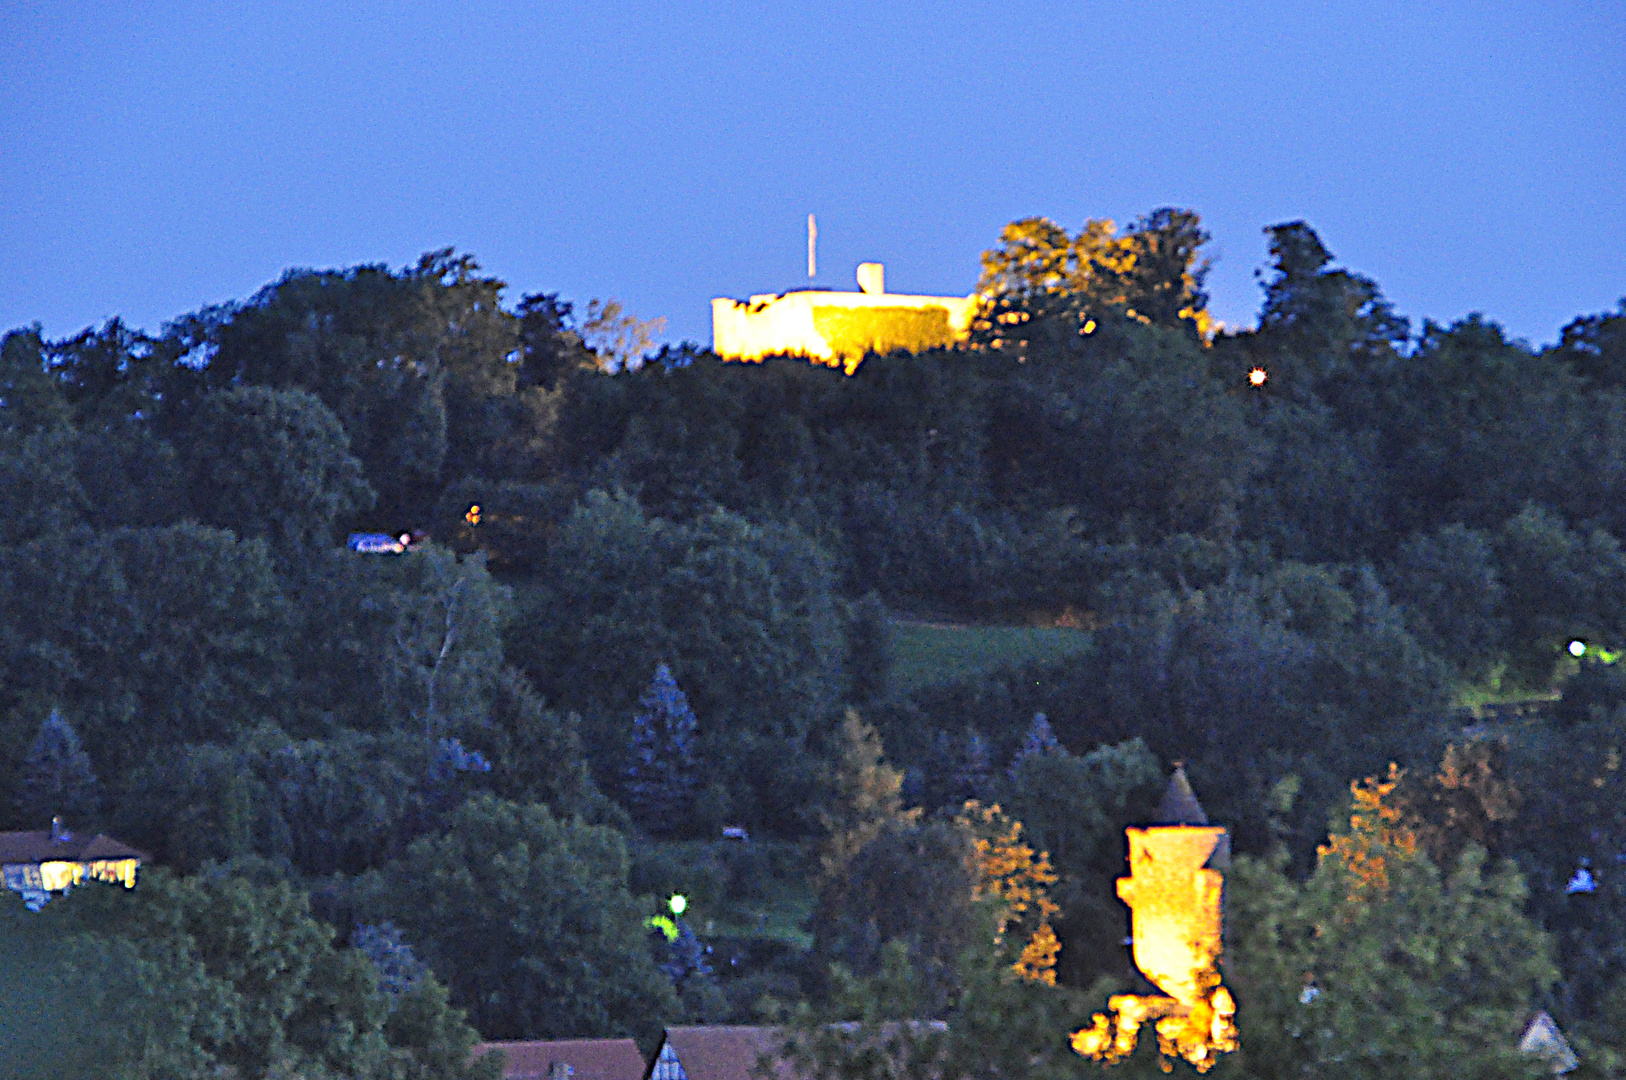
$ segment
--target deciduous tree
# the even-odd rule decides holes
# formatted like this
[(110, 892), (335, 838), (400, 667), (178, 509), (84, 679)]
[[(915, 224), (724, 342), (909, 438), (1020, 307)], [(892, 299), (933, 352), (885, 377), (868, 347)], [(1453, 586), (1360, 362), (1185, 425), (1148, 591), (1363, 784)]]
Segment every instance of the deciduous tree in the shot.
[(31, 693), (56, 702), (74, 724), (105, 779), (121, 777), (155, 747), (228, 736), (239, 725), (278, 715), (286, 703), (292, 613), (265, 543), (237, 540), (231, 533), (192, 525), (155, 529), (73, 530), (0, 551), (0, 658), (11, 693)]
[(628, 857), (623, 837), (612, 829), (558, 818), (542, 805), (525, 806), (483, 795), (467, 802), (447, 820), (444, 832), (415, 841), (398, 863), (359, 886), (365, 907), (401, 927), (483, 1034), (501, 1039), (653, 1035), (678, 1007), (669, 981), (660, 972), (640, 930), (646, 912), (628, 891)]
[(1021, 753), (1012, 764), (1000, 801), (1012, 818), (1021, 822), (1028, 845), (1047, 854), (1058, 878), (1048, 893), (1059, 907), (1055, 923), (1062, 947), (1057, 969), (1060, 978), (1074, 986), (1085, 987), (1101, 976), (1129, 979), (1133, 969), (1122, 943), (1127, 923), (1113, 883), (1125, 873), (1124, 827), (1144, 821), (1164, 786), (1164, 770), (1139, 738), (1118, 745), (1098, 747), (1085, 755), (1074, 755), (1061, 746)]
[(1207, 296), (1202, 287), (1209, 266), (1198, 254), (1210, 238), (1194, 211), (1164, 207), (1135, 220), (1121, 236), (1109, 220), (1092, 219), (1074, 236), (1048, 218), (1028, 218), (1013, 222), (1002, 229), (999, 246), (984, 253), (978, 291), (985, 301), (978, 320), (978, 339), (994, 347), (1020, 349), (1052, 320), (1061, 320), (1073, 333), (1093, 333), (1099, 321), (1116, 318), (1168, 327), (1187, 326), (1206, 337), (1210, 325), (1206, 310)]
[(396, 1076), (406, 1080), (488, 1080), (498, 1075), (493, 1062), (470, 1065), (468, 1055), (478, 1037), (428, 977), (392, 1017), (372, 962), (358, 950), (333, 948), (333, 929), (311, 917), (306, 897), (285, 882), (261, 884), (225, 875), (178, 878), (161, 869), (145, 868), (136, 890), (90, 883), (53, 902), (37, 916), (6, 911), (0, 932), (7, 954), (0, 970), (29, 978), (64, 1020), (5, 1032), (8, 1055), (30, 1075), (78, 1075), (77, 1062), (90, 1074), (126, 1080), (156, 1076), (199, 1078), (230, 1073), (255, 1080), (288, 1075)]
[(1397, 780), (1393, 777), (1354, 784), (1355, 803), (1349, 826), (1322, 847), (1315, 872), (1301, 885), (1285, 876), (1285, 861), (1240, 857), (1227, 880), (1227, 980), (1235, 987), (1242, 1049), (1235, 1064), (1240, 1075), (1275, 1077), (1333, 1070), (1343, 1077), (1385, 1077), (1399, 1070), (1415, 1076), (1533, 1076), (1541, 1064), (1516, 1050), (1520, 1020), (1556, 976), (1547, 937), (1521, 912), (1527, 889), (1510, 863), (1488, 870), (1484, 849), (1471, 845), (1454, 867), (1438, 869), (1429, 861), (1392, 800)]
[(280, 390), (248, 386), (215, 391), (203, 397), (185, 428), (184, 447), (191, 505), (199, 521), (232, 530), (241, 537), (263, 537), (298, 552), (332, 543), (335, 526), (372, 506), (375, 497), (349, 447), (350, 440), (337, 416), (313, 394), (299, 389)]

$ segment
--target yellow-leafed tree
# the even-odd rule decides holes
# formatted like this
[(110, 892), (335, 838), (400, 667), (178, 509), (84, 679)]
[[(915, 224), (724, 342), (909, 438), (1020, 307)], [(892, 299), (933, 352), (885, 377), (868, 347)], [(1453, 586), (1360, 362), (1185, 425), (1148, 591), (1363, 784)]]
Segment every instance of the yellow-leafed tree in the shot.
[(1035, 853), (1021, 838), (1022, 823), (1008, 818), (997, 804), (987, 807), (974, 800), (968, 801), (955, 822), (973, 836), (974, 898), (997, 901), (996, 933), (1000, 942), (1022, 942), (1011, 968), (1024, 978), (1051, 985), (1055, 984), (1055, 965), (1060, 946), (1051, 922), (1059, 910), (1046, 891), (1057, 879), (1046, 852)]
[(1210, 264), (1199, 252), (1210, 238), (1194, 211), (1163, 207), (1138, 219), (1120, 234), (1110, 219), (1091, 219), (1074, 235), (1049, 218), (1033, 217), (1011, 222), (1001, 232), (999, 246), (984, 252), (977, 291), (983, 302), (973, 326), (978, 343), (996, 348), (1021, 349), (1036, 324), (1057, 320), (1081, 334), (1091, 334), (1101, 321), (1125, 318), (1135, 323), (1188, 328), (1206, 342), (1217, 328), (1207, 311), (1207, 295), (1202, 286)]
[(902, 773), (885, 763), (882, 744), (876, 730), (850, 708), (845, 714), (839, 731), (841, 754), (833, 779), (834, 797), (820, 812), (820, 820), (827, 834), (820, 852), (821, 884), (827, 887), (840, 881), (854, 857), (889, 828), (907, 827), (919, 820), (920, 809), (903, 810), (901, 798)]

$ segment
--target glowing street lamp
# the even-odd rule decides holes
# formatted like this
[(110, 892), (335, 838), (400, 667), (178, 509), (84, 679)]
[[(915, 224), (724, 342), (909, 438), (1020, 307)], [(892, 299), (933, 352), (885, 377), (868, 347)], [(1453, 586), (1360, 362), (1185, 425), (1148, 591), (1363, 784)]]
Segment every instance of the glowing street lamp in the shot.
[(1268, 375), (1264, 368), (1256, 367), (1248, 373), (1248, 380), (1251, 386), (1256, 387), (1262, 387), (1268, 379)]
[(671, 911), (674, 916), (681, 916), (686, 909), (688, 902), (686, 897), (681, 894), (673, 894), (670, 898), (668, 904)]

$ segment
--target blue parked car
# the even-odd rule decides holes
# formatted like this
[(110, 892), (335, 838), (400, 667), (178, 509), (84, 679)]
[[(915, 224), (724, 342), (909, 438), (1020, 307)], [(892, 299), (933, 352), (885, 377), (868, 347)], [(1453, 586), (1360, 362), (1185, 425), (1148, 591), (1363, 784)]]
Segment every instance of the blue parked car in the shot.
[(411, 540), (410, 534), (393, 535), (378, 533), (353, 533), (348, 536), (348, 546), (351, 550), (365, 554), (399, 554), (408, 550)]

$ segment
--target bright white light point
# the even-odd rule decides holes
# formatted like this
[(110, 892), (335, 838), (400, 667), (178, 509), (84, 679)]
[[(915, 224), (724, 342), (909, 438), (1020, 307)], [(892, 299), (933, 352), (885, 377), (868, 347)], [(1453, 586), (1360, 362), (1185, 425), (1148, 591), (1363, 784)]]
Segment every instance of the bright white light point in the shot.
[(1587, 646), (1583, 641), (1577, 639), (1570, 642), (1568, 646), (1568, 652), (1574, 657), (1579, 658), (1585, 654)]
[(681, 894), (674, 894), (669, 901), (669, 907), (673, 914), (679, 916), (686, 910), (687, 900), (685, 896)]
[(1252, 386), (1257, 387), (1264, 385), (1268, 378), (1266, 371), (1262, 368), (1256, 367), (1249, 372), (1248, 378), (1249, 382)]

